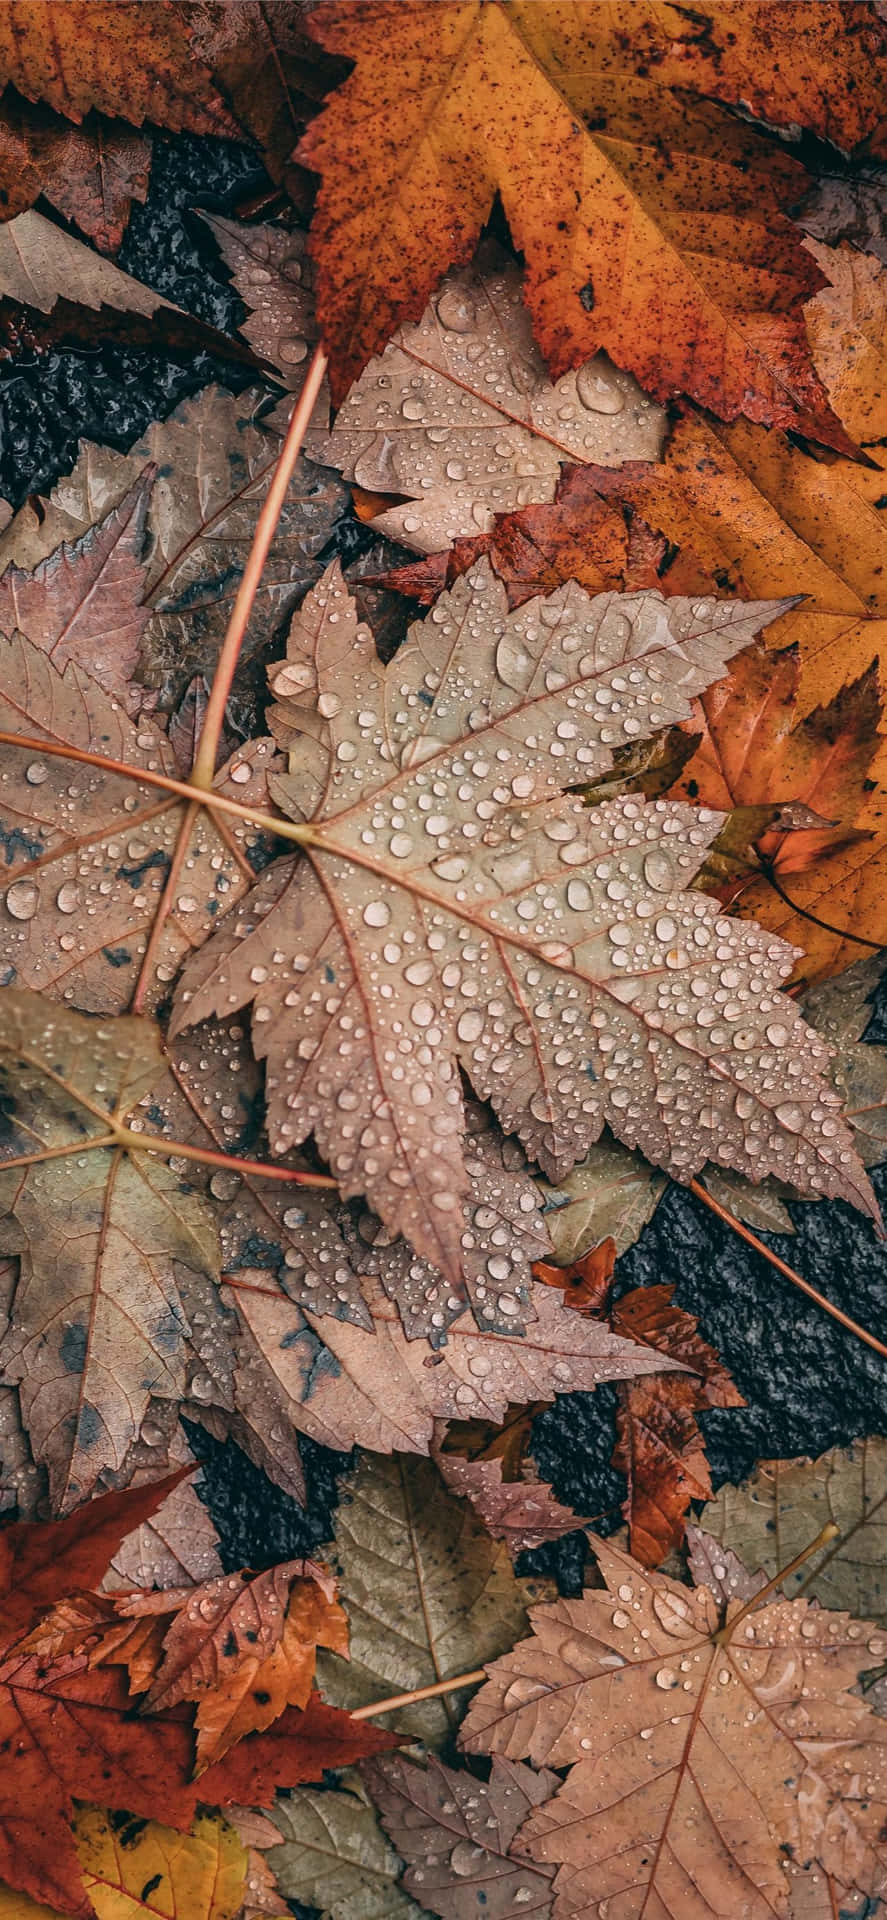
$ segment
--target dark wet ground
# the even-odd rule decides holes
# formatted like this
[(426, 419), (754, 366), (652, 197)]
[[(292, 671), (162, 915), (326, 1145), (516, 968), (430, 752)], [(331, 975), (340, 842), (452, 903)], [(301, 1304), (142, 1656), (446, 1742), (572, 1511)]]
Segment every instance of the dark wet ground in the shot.
[[(715, 1484), (745, 1476), (758, 1458), (811, 1453), (887, 1428), (887, 1365), (792, 1288), (690, 1195), (672, 1188), (638, 1243), (617, 1265), (617, 1292), (661, 1280), (675, 1283), (678, 1302), (698, 1316), (704, 1336), (722, 1353), (749, 1405), (743, 1410), (717, 1410), (702, 1417)], [(108, 343), (93, 351), (63, 349), (0, 364), (0, 493), (16, 505), (31, 491), (46, 490), (73, 462), (79, 437), (91, 437), (126, 449), (157, 418), (212, 379), (238, 390), (253, 376), (208, 355), (176, 357)], [(235, 326), (242, 314), (210, 239), (190, 211), (197, 205), (224, 210), (262, 181), (248, 149), (179, 135), (159, 139), (148, 203), (135, 211), (118, 263), (200, 318), (222, 328)], [(192, 1439), (205, 1464), (205, 1490), (228, 1567), (265, 1564), (307, 1551), (330, 1537), (336, 1473), (347, 1459), (306, 1442), (310, 1502), (304, 1512), (270, 1484), (234, 1447), (211, 1441), (195, 1427)], [(797, 1208), (798, 1235), (773, 1240), (776, 1250), (834, 1302), (863, 1324), (884, 1334), (887, 1264), (870, 1225), (840, 1203)], [(614, 1439), (614, 1389), (563, 1397), (535, 1423), (533, 1452), (558, 1496), (584, 1514), (608, 1514), (602, 1526), (617, 1524), (625, 1483), (609, 1466)], [(575, 1536), (524, 1560), (524, 1566), (557, 1573), (568, 1592), (580, 1584), (585, 1541)], [(336, 540), (345, 557), (365, 544), (364, 530), (345, 522)], [(882, 990), (880, 1013), (868, 1037), (887, 1041), (887, 991)], [(887, 1168), (874, 1181), (887, 1211)]]

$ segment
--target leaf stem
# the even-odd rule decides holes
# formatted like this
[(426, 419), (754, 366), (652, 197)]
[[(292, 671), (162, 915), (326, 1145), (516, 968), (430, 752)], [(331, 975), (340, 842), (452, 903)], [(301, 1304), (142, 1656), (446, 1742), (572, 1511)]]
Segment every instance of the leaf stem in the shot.
[(182, 1157), (203, 1164), (235, 1171), (241, 1174), (325, 1189), (337, 1189), (337, 1184), (332, 1176), (246, 1159), (217, 1150), (199, 1147), (153, 1134), (144, 1134), (121, 1126), (113, 1136), (113, 1143), (130, 1151), (150, 1152), (166, 1157)]
[(294, 470), (327, 367), (327, 357), (319, 344), (313, 355), (297, 405), (295, 406), (266, 499), (258, 519), (250, 551), (220, 652), (190, 778), (192, 788), (210, 789), (214, 777), (216, 757), (227, 703), (248, 622)]
[[(147, 785), (188, 801), (194, 801), (195, 791), (190, 782), (125, 763), (91, 751), (37, 737), (23, 735), (0, 729), (0, 743), (21, 749), (96, 767), (100, 770)], [(315, 836), (310, 826), (297, 824), (235, 801), (215, 790), (199, 791), (199, 802), (210, 809), (227, 813), (299, 845), (313, 843)]]
[(710, 1194), (698, 1180), (693, 1179), (686, 1183), (690, 1191), (782, 1275), (849, 1331), (883, 1357), (887, 1359), (887, 1346), (852, 1319), (778, 1256), (771, 1248)]
[(482, 1668), (438, 1682), (423, 1688), (416, 1689), (352, 1710), (351, 1717), (356, 1720), (367, 1719), (472, 1685), (478, 1684), (487, 1678), (486, 1669)]
[(144, 1134), (125, 1127), (118, 1127), (112, 1132), (10, 1158), (0, 1158), (0, 1172), (101, 1149), (114, 1148), (157, 1154), (162, 1157), (183, 1157), (206, 1165), (232, 1170), (239, 1174), (324, 1189), (336, 1189), (337, 1184), (332, 1176), (246, 1159), (217, 1150), (199, 1147), (153, 1134)]
[(786, 1579), (822, 1547), (838, 1537), (840, 1529), (833, 1521), (828, 1521), (817, 1536), (784, 1567), (775, 1574), (741, 1609), (738, 1613), (713, 1636), (716, 1643), (727, 1644), (742, 1621), (757, 1608), (774, 1590), (783, 1586)]

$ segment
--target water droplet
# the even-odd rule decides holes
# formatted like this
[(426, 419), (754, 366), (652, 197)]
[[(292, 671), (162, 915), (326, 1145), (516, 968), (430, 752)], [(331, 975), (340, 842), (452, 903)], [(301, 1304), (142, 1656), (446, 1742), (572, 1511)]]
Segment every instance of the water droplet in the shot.
[(81, 893), (79, 888), (71, 882), (66, 882), (59, 890), (56, 896), (56, 906), (59, 912), (66, 915), (73, 914), (81, 903)]
[(21, 880), (10, 886), (6, 893), (5, 902), (7, 910), (14, 919), (22, 921), (30, 920), (37, 911), (39, 900), (38, 888), (32, 881)]
[(602, 414), (613, 415), (623, 410), (625, 398), (612, 377), (607, 378), (596, 357), (580, 366), (576, 375), (576, 393), (582, 405), (588, 410)]
[(679, 1677), (671, 1667), (665, 1666), (656, 1673), (655, 1680), (656, 1686), (663, 1690), (672, 1690), (680, 1685)]
[(390, 907), (383, 901), (375, 901), (368, 904), (364, 910), (363, 917), (365, 924), (373, 928), (383, 928), (389, 923), (391, 916)]
[(324, 719), (330, 719), (336, 716), (341, 708), (341, 701), (338, 695), (332, 692), (324, 692), (319, 695), (316, 703), (318, 711)]
[(470, 333), (476, 324), (476, 311), (470, 295), (463, 289), (452, 286), (443, 288), (436, 302), (436, 312), (441, 325), (448, 330), (461, 334)]
[(29, 764), (25, 771), (25, 778), (28, 783), (34, 786), (42, 784), (48, 778), (48, 770), (45, 764), (39, 761), (34, 761)]

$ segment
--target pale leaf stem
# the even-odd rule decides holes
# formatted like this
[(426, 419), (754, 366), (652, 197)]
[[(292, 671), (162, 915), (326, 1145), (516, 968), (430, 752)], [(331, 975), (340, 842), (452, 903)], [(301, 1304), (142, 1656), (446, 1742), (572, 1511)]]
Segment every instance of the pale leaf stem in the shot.
[(482, 1668), (429, 1685), (374, 1702), (351, 1711), (351, 1717), (356, 1720), (367, 1719), (469, 1686), (478, 1684), (487, 1678), (486, 1670)]
[(326, 371), (327, 359), (321, 346), (316, 347), (301, 393), (293, 412), (269, 490), (258, 519), (249, 554), (221, 648), (189, 783), (200, 790), (210, 788), (215, 774), (215, 763), (227, 704), (246, 629), (289, 486)]

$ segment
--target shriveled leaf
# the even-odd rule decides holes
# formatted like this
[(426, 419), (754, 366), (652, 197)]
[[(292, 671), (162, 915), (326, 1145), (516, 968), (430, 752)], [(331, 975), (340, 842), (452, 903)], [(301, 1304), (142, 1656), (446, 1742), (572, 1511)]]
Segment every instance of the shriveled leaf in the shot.
[(807, 1593), (825, 1607), (846, 1609), (887, 1627), (887, 1440), (878, 1437), (854, 1441), (848, 1449), (834, 1448), (816, 1459), (762, 1461), (749, 1479), (737, 1487), (727, 1483), (707, 1504), (699, 1522), (706, 1532), (740, 1555), (749, 1567), (763, 1568), (769, 1578), (805, 1547), (821, 1525), (833, 1520), (840, 1530), (839, 1538), (823, 1548), (785, 1581), (785, 1592), (791, 1597)]
[(663, 586), (663, 590), (681, 591), (680, 583), (673, 583), (673, 563), (668, 560), (664, 538), (653, 533), (643, 520), (604, 498), (599, 489), (597, 471), (579, 466), (563, 466), (552, 501), (493, 516), (491, 531), (457, 539), (450, 548), (393, 570), (384, 576), (387, 586), (429, 605), (484, 553), (507, 589), (510, 608), (535, 595), (548, 593), (571, 578), (593, 593), (609, 588), (630, 591)]
[[(509, 1644), (525, 1621), (526, 1589), (514, 1574), (506, 1547), (492, 1540), (465, 1504), (447, 1495), (432, 1463), (398, 1457), (362, 1460), (355, 1475), (343, 1482), (343, 1497), (336, 1516), (336, 1553), (341, 1569), (341, 1591), (351, 1627), (351, 1661), (327, 1653), (318, 1657), (318, 1683), (325, 1697), (352, 1708), (471, 1670)], [(458, 1725), (466, 1696), (456, 1692), (400, 1709), (380, 1721), (438, 1748)]]
[[(756, 930), (726, 921), (702, 896), (683, 893), (720, 821), (670, 804), (612, 801), (588, 811), (558, 790), (608, 768), (612, 746), (670, 720), (773, 609), (631, 596), (590, 599), (574, 584), (549, 597), (541, 611), (506, 612), (504, 590), (484, 562), (453, 587), (384, 672), (334, 569), (306, 603), (290, 634), (285, 693), (276, 710), (301, 740), (298, 769), (273, 782), (272, 793), (297, 821), (314, 811), (306, 855), (273, 864), (254, 890), (248, 915), (230, 916), (181, 978), (176, 1027), (253, 1002), (254, 1045), (267, 1060), (268, 1129), (277, 1152), (314, 1134), (345, 1195), (364, 1190), (377, 1213), (453, 1281), (462, 1273), (461, 1206), (466, 1187), (456, 1060), (551, 1179), (564, 1176), (610, 1122), (626, 1142), (686, 1178), (711, 1156), (760, 1178), (777, 1164), (805, 1187), (872, 1202), (851, 1163), (838, 1160), (847, 1136), (817, 1140), (808, 1114), (825, 1095), (817, 1070), (824, 1053), (779, 989), (792, 955)], [(729, 1033), (701, 1002), (720, 990), (726, 961), (736, 973), (739, 1061), (730, 1084), (720, 1064)], [(772, 1099), (781, 1047), (793, 1055), (792, 1099)], [(744, 1122), (757, 1112), (768, 1130), (754, 1135)], [(681, 989), (692, 968), (695, 1013)], [(348, 1116), (375, 1112), (369, 1129)]]
[(887, 265), (887, 197), (885, 193), (885, 171), (876, 167), (854, 169), (851, 175), (826, 172), (818, 178), (793, 212), (798, 224), (815, 239), (833, 246), (847, 240), (861, 252), (872, 254)]
[(477, 1780), (472, 1774), (448, 1767), (432, 1756), (425, 1767), (393, 1755), (365, 1765), (361, 1771), (389, 1837), (406, 1864), (402, 1885), (427, 1909), (447, 1920), (474, 1920), (481, 1902), (486, 1920), (518, 1920), (524, 1914), (547, 1920), (551, 1907), (553, 1868), (540, 1868), (522, 1858), (517, 1832), (531, 1810), (547, 1800), (560, 1782), (550, 1770), (537, 1770), (494, 1756), (489, 1783)]
[(121, 244), (133, 200), (145, 200), (152, 155), (151, 139), (119, 121), (107, 122), (92, 114), (77, 128), (44, 106), (30, 104), (8, 91), (3, 96), (0, 126), (0, 206), (4, 220), (14, 218), (43, 196), (102, 250), (113, 255)]
[(232, 134), (237, 130), (213, 87), (209, 71), (195, 55), (188, 36), (186, 11), (163, 0), (37, 0), (9, 0), (0, 23), (0, 81), (12, 84), (27, 100), (42, 100), (77, 123), (92, 107), (140, 126), (145, 118), (171, 129), (186, 128), (196, 133)]
[[(212, 674), (255, 528), (271, 479), (288, 415), (278, 410), (271, 420), (260, 417), (268, 396), (255, 389), (236, 396), (211, 386), (151, 427), (127, 455), (84, 441), (75, 470), (40, 505), (25, 504), (0, 540), (0, 563), (33, 568), (63, 541), (74, 541), (123, 497), (148, 462), (158, 468), (147, 519), (146, 585), (151, 617), (143, 648), (143, 678), (164, 692), (181, 691), (195, 672)], [(318, 575), (317, 559), (347, 501), (347, 489), (332, 475), (301, 459), (290, 486), (251, 619), (247, 654), (273, 637), (304, 589)]]
[(292, 1898), (321, 1904), (332, 1920), (421, 1920), (426, 1909), (417, 1907), (397, 1883), (402, 1863), (388, 1842), (361, 1785), (356, 1779), (350, 1789), (318, 1793), (308, 1789), (280, 1798), (272, 1815), (281, 1839), (267, 1856), (281, 1890)]
[(503, 1465), (500, 1459), (469, 1461), (451, 1453), (437, 1452), (435, 1458), (443, 1478), (452, 1493), (468, 1499), (482, 1524), (493, 1537), (505, 1541), (513, 1557), (524, 1550), (534, 1549), (582, 1526), (581, 1518), (555, 1498), (551, 1486), (541, 1480), (530, 1462), (520, 1480), (503, 1479)]
[(293, 159), (294, 148), (305, 125), (342, 72), (342, 62), (323, 55), (306, 33), (305, 9), (300, 0), (276, 0), (272, 8), (257, 0), (226, 0), (224, 5), (189, 9), (188, 27), (194, 51), (212, 71), (216, 82), (241, 126), (261, 151), (266, 170), (300, 209), (309, 210), (312, 196), (308, 175)]
[[(308, 449), (371, 492), (407, 495), (406, 504), (392, 505), (374, 517), (373, 527), (422, 552), (434, 552), (453, 538), (491, 527), (494, 513), (554, 498), (562, 460), (594, 461), (606, 465), (658, 456), (664, 418), (630, 379), (599, 355), (553, 383), (533, 339), (529, 317), (521, 301), (519, 269), (496, 249), (484, 249), (475, 265), (449, 275), (417, 325), (402, 327), (345, 398), (330, 435), (310, 440)], [(247, 336), (257, 345), (258, 336), (254, 322)]]
[(10, 637), (19, 630), (61, 671), (72, 661), (132, 709), (132, 686), (141, 640), (151, 615), (144, 603), (145, 583), (142, 553), (153, 472), (147, 468), (104, 519), (72, 543), (63, 543), (31, 572), (11, 564), (0, 578), (0, 632)]
[[(162, 1660), (141, 1703), (143, 1713), (156, 1713), (185, 1700), (196, 1702), (197, 1762), (201, 1773), (247, 1733), (268, 1727), (288, 1705), (305, 1708), (312, 1688), (316, 1647), (321, 1644), (347, 1655), (347, 1621), (334, 1596), (334, 1583), (322, 1579), (322, 1569), (294, 1560), (253, 1576), (220, 1576), (177, 1596), (180, 1608), (164, 1633)], [(117, 1610), (124, 1619), (146, 1619), (165, 1612), (170, 1595), (121, 1598)]]
[(698, 1334), (696, 1318), (674, 1303), (670, 1285), (639, 1288), (621, 1297), (610, 1312), (612, 1328), (692, 1368), (692, 1375), (655, 1376), (621, 1387), (613, 1463), (628, 1479), (628, 1495), (623, 1511), (628, 1521), (631, 1552), (644, 1566), (656, 1566), (682, 1544), (685, 1518), (692, 1500), (709, 1498), (711, 1483), (704, 1438), (694, 1415), (710, 1407), (744, 1406), (745, 1402), (717, 1354)]
[[(801, 170), (739, 121), (708, 101), (670, 90), (680, 56), (660, 74), (650, 56), (650, 10), (589, 9), (577, 0), (480, 6), (471, 0), (437, 9), (390, 0), (332, 1), (312, 13), (312, 29), (326, 48), (355, 60), (357, 66), (302, 139), (298, 156), (323, 177), (312, 231), (321, 329), (332, 356), (335, 400), (401, 321), (415, 318), (447, 266), (467, 261), (498, 190), (515, 244), (527, 258), (524, 291), (538, 341), (556, 377), (602, 348), (660, 401), (684, 390), (726, 419), (741, 413), (849, 448), (808, 358), (799, 304), (817, 282), (780, 205), (803, 191)], [(653, 23), (652, 38), (660, 59), (669, 52), (668, 28)]]
[(789, 1911), (784, 1859), (798, 1854), (865, 1892), (881, 1882), (885, 1728), (851, 1690), (874, 1645), (887, 1646), (866, 1624), (798, 1600), (767, 1600), (744, 1618), (734, 1601), (722, 1632), (716, 1598), (704, 1585), (693, 1592), (659, 1575), (649, 1575), (609, 1542), (594, 1546), (608, 1590), (533, 1611), (534, 1636), (497, 1663), (464, 1722), (462, 1743), (469, 1752), (490, 1751), (571, 1768), (563, 1789), (524, 1824), (519, 1842), (533, 1860), (556, 1865), (554, 1916), (587, 1914), (609, 1898), (633, 1915), (653, 1906), (664, 1917), (687, 1915), (687, 1886), (703, 1889), (698, 1912), (744, 1913), (753, 1920)]
[(3, 1201), (16, 1226), (22, 1267), (2, 1363), (7, 1380), (19, 1381), (22, 1407), (35, 1455), (47, 1463), (54, 1506), (63, 1511), (88, 1494), (102, 1473), (120, 1471), (152, 1397), (178, 1399), (186, 1392), (191, 1333), (175, 1271), (180, 1261), (197, 1276), (218, 1272), (218, 1243), (213, 1221), (200, 1199), (157, 1158), (129, 1155), (114, 1145), (52, 1158), (51, 1149), (106, 1138), (116, 1122), (156, 1080), (161, 1066), (158, 1036), (150, 1023), (130, 1018), (99, 1025), (11, 989), (0, 996), (0, 1063), (11, 1106), (11, 1154), (50, 1150), (50, 1158), (3, 1174)]
[[(0, 640), (0, 725), (39, 744), (4, 748), (3, 836), (5, 855), (3, 905), (5, 955), (21, 987), (70, 993), (81, 1008), (109, 1014), (129, 1007), (182, 822), (186, 802), (126, 777), (85, 768), (76, 772), (62, 755), (40, 757), (39, 742), (61, 743), (177, 776), (176, 760), (159, 726), (143, 715), (136, 724), (74, 658), (61, 671), (41, 646), (19, 634)], [(203, 810), (194, 821), (178, 894), (155, 950), (146, 998), (151, 1007), (167, 993), (183, 953), (207, 935), (219, 905), (241, 896), (254, 876), (249, 854), (256, 846), (256, 830), (242, 823), (219, 825)], [(261, 807), (267, 800), (265, 773), (274, 760), (268, 741), (257, 740), (235, 754), (215, 779), (219, 791)], [(51, 643), (53, 633), (38, 622), (41, 641)]]

